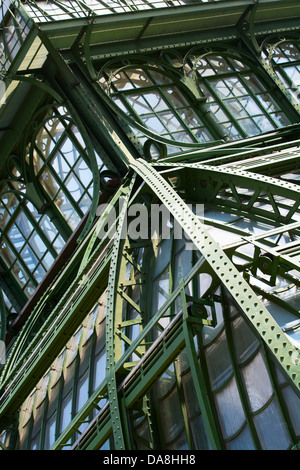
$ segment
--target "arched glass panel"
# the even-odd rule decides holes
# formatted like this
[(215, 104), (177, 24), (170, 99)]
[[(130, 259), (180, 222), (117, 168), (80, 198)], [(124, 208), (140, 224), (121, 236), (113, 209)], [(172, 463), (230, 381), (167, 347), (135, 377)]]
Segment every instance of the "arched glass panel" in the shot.
[[(100, 83), (110, 94), (112, 98), (121, 110), (128, 114), (153, 133), (175, 143), (167, 148), (169, 153), (177, 153), (180, 149), (180, 143), (207, 143), (215, 139), (204, 120), (205, 118), (197, 113), (182, 91), (170, 76), (165, 74), (162, 68), (158, 66), (149, 66), (143, 65), (139, 67), (133, 64), (118, 70), (111, 70), (111, 76), (107, 75), (110, 71), (106, 70), (105, 75), (100, 78)], [(136, 130), (132, 128), (142, 145), (148, 139), (140, 129)]]
[[(2, 183), (1, 190), (0, 221), (1, 237), (1, 257), (7, 267), (16, 279), (18, 284), (27, 296), (31, 295), (36, 287), (41, 281), (62, 249), (71, 234), (76, 228), (91, 205), (93, 194), (93, 179), (92, 166), (86, 145), (80, 132), (70, 119), (63, 108), (51, 108), (48, 114), (42, 123), (34, 129), (34, 138), (29, 146), (26, 161), (34, 185), (26, 185), (25, 181), (16, 168), (13, 168), (11, 179)], [(96, 161), (100, 172), (105, 166), (100, 158), (96, 155)]]
[(8, 269), (12, 272), (20, 287), (28, 296), (32, 294), (35, 288), (42, 279), (65, 243), (47, 214), (41, 214), (35, 206), (26, 196), (25, 191), (25, 187), (22, 182), (15, 181), (5, 184), (1, 189), (1, 218), (0, 222), (1, 234), (1, 257)]
[[(91, 205), (93, 185), (93, 174), (91, 168), (90, 158), (84, 141), (78, 129), (73, 123), (64, 109), (61, 108), (50, 111), (36, 135), (36, 137), (30, 148), (30, 161), (33, 166), (35, 177), (49, 199), (53, 202), (72, 230), (74, 230), (83, 216)], [(103, 167), (102, 161), (98, 158), (99, 172)]]
[(273, 97), (270, 89), (263, 81), (258, 74), (253, 71), (249, 65), (239, 57), (235, 58), (222, 54), (208, 53), (200, 57), (190, 56), (190, 64), (196, 71), (201, 89), (207, 98), (207, 104), (208, 108), (221, 127), (225, 130), (229, 138), (233, 140), (270, 131), (289, 124), (289, 120)]
[(298, 104), (300, 103), (300, 94), (299, 90), (300, 86), (300, 41), (285, 39), (274, 43), (273, 45), (267, 46), (266, 51), (268, 62), (271, 64), (277, 75), (283, 83), (288, 91), (289, 91), (294, 102)]
[[(98, 82), (112, 98), (122, 112), (128, 115), (153, 134), (165, 139), (168, 155), (184, 149), (184, 144), (205, 144), (221, 138), (235, 140), (264, 133), (291, 124), (289, 119), (276, 100), (270, 86), (253, 67), (236, 53), (227, 54), (192, 50), (186, 54), (185, 59), (172, 57), (172, 53), (166, 53), (160, 62), (152, 63), (150, 57), (148, 63), (139, 66), (133, 63), (117, 68), (112, 63), (103, 68)], [(131, 129), (142, 144), (150, 137), (148, 133), (132, 125)], [(168, 145), (168, 141), (174, 141), (174, 146)]]

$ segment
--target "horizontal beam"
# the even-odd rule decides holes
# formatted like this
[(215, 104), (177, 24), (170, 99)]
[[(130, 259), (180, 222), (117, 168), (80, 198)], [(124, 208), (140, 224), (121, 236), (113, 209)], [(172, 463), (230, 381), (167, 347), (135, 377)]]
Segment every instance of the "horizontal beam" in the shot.
[[(248, 1), (236, 1), (232, 0), (208, 3), (196, 3), (174, 7), (140, 10), (124, 13), (101, 15), (92, 18), (93, 30), (91, 36), (91, 47), (95, 44), (101, 44), (101, 55), (108, 55), (118, 49), (121, 41), (128, 46), (136, 42), (135, 50), (143, 46), (145, 40), (149, 42), (153, 38), (166, 45), (170, 40), (173, 45), (174, 38), (186, 45), (191, 43), (191, 34), (197, 33), (198, 40), (202, 37), (207, 39), (212, 33), (219, 35), (219, 31), (227, 31), (226, 35), (232, 34), (235, 27), (244, 13), (256, 3), (254, 0)], [(280, 0), (260, 0), (255, 17), (255, 24), (259, 29), (259, 33), (277, 31), (280, 25), (287, 29), (293, 27), (296, 16), (300, 16), (300, 4), (294, 0), (284, 2)], [(57, 49), (70, 49), (80, 30), (86, 26), (86, 19), (78, 17), (78, 19), (39, 23), (39, 28), (46, 33)], [(121, 45), (120, 52), (125, 50)], [(177, 15), (180, 8), (180, 16)]]

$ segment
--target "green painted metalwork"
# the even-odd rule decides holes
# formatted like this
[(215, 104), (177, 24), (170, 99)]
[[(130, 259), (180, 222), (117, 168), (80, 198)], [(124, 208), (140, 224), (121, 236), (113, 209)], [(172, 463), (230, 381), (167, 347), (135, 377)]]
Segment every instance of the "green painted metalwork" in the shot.
[[(103, 229), (112, 210), (115, 210), (114, 215), (118, 216), (117, 215), (117, 211), (118, 207), (117, 206), (120, 200), (120, 198), (125, 196), (127, 192), (126, 186), (122, 185), (117, 191), (115, 195), (112, 198), (104, 211), (99, 219), (96, 223), (91, 235), (89, 237), (89, 242), (86, 250), (83, 257), (79, 270), (79, 273), (85, 267), (93, 251), (95, 244), (100, 233)], [(112, 239), (114, 236), (114, 232), (115, 226), (113, 226), (111, 231), (108, 227), (107, 233)]]
[[(125, 352), (115, 365), (115, 374), (121, 376), (125, 366), (129, 361), (130, 357), (139, 350), (144, 347), (145, 341), (151, 332), (165, 315), (168, 315), (168, 311), (170, 307), (181, 294), (183, 285), (179, 285), (166, 301), (153, 318), (148, 321), (140, 333), (132, 342)], [(90, 398), (85, 407), (81, 410), (73, 421), (57, 441), (53, 449), (63, 447), (64, 443), (67, 442), (72, 433), (77, 422), (84, 420), (90, 411), (100, 399), (100, 398), (106, 394), (107, 388), (107, 378), (99, 387)], [(112, 427), (112, 423), (108, 423), (106, 419), (100, 424), (98, 417), (95, 421), (95, 429), (93, 421), (91, 424), (91, 430), (88, 429), (82, 443), (77, 444), (81, 448), (99, 448), (106, 438), (109, 431)], [(204, 261), (202, 257), (191, 270), (187, 277), (182, 282), (185, 287), (194, 277), (199, 271)], [(165, 350), (164, 357), (164, 364), (171, 361), (172, 357), (168, 356)], [(101, 423), (103, 416), (107, 414), (107, 406), (100, 411)], [(150, 384), (155, 380), (155, 376), (150, 373), (148, 377)], [(182, 347), (182, 343), (180, 341), (180, 348), (175, 351), (178, 353)], [(92, 444), (85, 444), (92, 439)], [(163, 364), (158, 367), (164, 368)], [(148, 381), (146, 386), (149, 387)], [(93, 439), (89, 436), (94, 436)], [(76, 443), (75, 448), (78, 447)], [(104, 425), (104, 431), (102, 428)]]
[(199, 325), (204, 324), (205, 319), (193, 318), (189, 318), (187, 306), (187, 299), (182, 288), (181, 293), (183, 309), (184, 324), (183, 324), (187, 354), (191, 368), (198, 400), (199, 400), (199, 405), (203, 415), (210, 442), (213, 449), (219, 449), (223, 446), (220, 441), (218, 433), (216, 431), (216, 426), (211, 409), (211, 405), (208, 398), (208, 393), (206, 387), (206, 383), (203, 377), (201, 377), (201, 372), (198, 364), (194, 341), (194, 337), (195, 331), (193, 331), (193, 323), (194, 321), (194, 328), (199, 328)]
[[(47, 288), (43, 290), (24, 325), (13, 340), (9, 359), (1, 371), (0, 423), (3, 430), (22, 428), (24, 413), (18, 425), (16, 414), (44, 374), (55, 377), (55, 360), (107, 288), (106, 341), (107, 376), (94, 390), (91, 386), (95, 358), (91, 351), (83, 358), (90, 367), (87, 397), (84, 406), (75, 412), (75, 404), (81, 387), (80, 346), (74, 353), (71, 421), (62, 431), (59, 423), (64, 409), (64, 367), (57, 383), (58, 403), (50, 402), (51, 380), (45, 389), (45, 406), (38, 407), (42, 394), (35, 395), (36, 407), (28, 408), (32, 420), (37, 409), (42, 410), (39, 447), (47, 446), (49, 434), (48, 405), (56, 408), (55, 441), (51, 449), (102, 449), (110, 441), (117, 450), (135, 448), (137, 441), (149, 448), (172, 445), (155, 423), (160, 406), (152, 406), (158, 381), (174, 367), (174, 379), (187, 447), (196, 446), (186, 406), (179, 356), (184, 352), (188, 358), (192, 385), (196, 391), (197, 405), (212, 449), (231, 448), (248, 431), (254, 448), (261, 449), (264, 445), (256, 424), (277, 400), (287, 431), (286, 446), (293, 447), (298, 440), (289, 408), (295, 397), (286, 402), (283, 395), (299, 390), (299, 351), (286, 334), (298, 331), (300, 314), (296, 304), (299, 281), (299, 185), (295, 184), (299, 168), (299, 105), (291, 100), (292, 80), (288, 92), (280, 78), (288, 77), (287, 66), (276, 63), (276, 54), (291, 42), (300, 50), (297, 34), (287, 34), (296, 29), (294, 15), (300, 8), (293, 0), (249, 2), (233, 1), (211, 2), (112, 2), (110, 7), (99, 1), (99, 8), (92, 9), (88, 1), (64, 2), (57, 0), (44, 4), (30, 0), (15, 7), (31, 28), (15, 59), (9, 65), (15, 87), (6, 109), (17, 111), (22, 90), (37, 89), (24, 102), (25, 111), (11, 122), (21, 124), (20, 132), (24, 131), (23, 119), (32, 121), (56, 97), (59, 103), (67, 106), (88, 147), (86, 158), (95, 182), (90, 213), (76, 250)], [(203, 145), (196, 141), (192, 128), (180, 116), (175, 104), (166, 98), (169, 108), (195, 142), (187, 144), (166, 138), (146, 128), (137, 112), (133, 119), (117, 107), (96, 81), (97, 59), (102, 69), (121, 63), (107, 78), (109, 86), (114, 77), (144, 63), (149, 76), (163, 66), (165, 79), (171, 78), (188, 100), (190, 109), (201, 115), (205, 110), (204, 95), (198, 87), (199, 83), (209, 86), (208, 101), (217, 97), (210, 77), (196, 78), (196, 60), (209, 62), (217, 50), (213, 45), (226, 39), (216, 53), (225, 55), (224, 64), (244, 57), (255, 76), (264, 82), (263, 92), (270, 93), (292, 124), (247, 139), (238, 115), (233, 117), (241, 138), (224, 143), (228, 136), (219, 128), (212, 114), (205, 123), (215, 138)], [(190, 262), (193, 267), (178, 286), (175, 279), (176, 243), (171, 239), (167, 274), (163, 305), (155, 312), (151, 311), (153, 247), (149, 240), (132, 240), (129, 233), (123, 233), (127, 208), (141, 200), (146, 204), (160, 200), (197, 248)], [(5, 138), (1, 177), (11, 170), (11, 162), (26, 176), (26, 193), (12, 189), (14, 195), (28, 198), (33, 205), (53, 218), (57, 213), (41, 204), (47, 201), (39, 180), (40, 175), (34, 173), (34, 149), (30, 152), (29, 173), (24, 149), (37, 133), (25, 135), (22, 151), (15, 131), (0, 129)], [(267, 400), (258, 411), (252, 410), (244, 374), (258, 357), (267, 366), (263, 370), (273, 387)], [(229, 379), (236, 385), (243, 415), (242, 424), (229, 435), (224, 432), (217, 410), (219, 394), (227, 394)], [(210, 380), (209, 347), (218, 345), (220, 330), (225, 338), (232, 369), (225, 382), (214, 389)], [(93, 151), (102, 148), (107, 167), (114, 170), (121, 184), (118, 190), (109, 194), (109, 205), (97, 221), (98, 198), (103, 186)], [(257, 341), (244, 363), (236, 355), (235, 326), (241, 317)], [(46, 47), (48, 59), (41, 57), (42, 69), (21, 68), (21, 64), (35, 39)], [(232, 215), (268, 227), (263, 233), (252, 233), (226, 220)], [(189, 207), (190, 203), (205, 203), (206, 209), (224, 213), (226, 221), (195, 215)], [(99, 238), (106, 221), (125, 195), (126, 203), (118, 214), (119, 226)], [(289, 314), (295, 321), (280, 327), (266, 306), (269, 301)], [(235, 236), (233, 243), (218, 244), (209, 233), (212, 228)], [(134, 417), (144, 418), (149, 434), (146, 438), (136, 432)], [(8, 272), (1, 279), (1, 287), (13, 294), (17, 292), (17, 285), (8, 287), (13, 273)], [(200, 294), (199, 275), (211, 277), (211, 284), (204, 296)], [(248, 72), (236, 63), (236, 75), (246, 90)], [(218, 324), (214, 303), (222, 303), (223, 325)], [(205, 328), (211, 328), (216, 339), (207, 345), (204, 340)], [(260, 90), (249, 93), (252, 102), (260, 106)], [(283, 289), (294, 289), (290, 305), (282, 295)], [(267, 108), (265, 115), (269, 122), (275, 122), (274, 108)], [(169, 145), (180, 146), (177, 155), (170, 155)], [(132, 129), (140, 131), (143, 141), (140, 146)], [(230, 103), (224, 98), (223, 109), (230, 115)], [(59, 149), (59, 138), (45, 165)], [(3, 302), (1, 297), (1, 324), (5, 323)], [(10, 447), (18, 447), (16, 434), (10, 441)], [(290, 60), (294, 71), (300, 65), (298, 60)], [(14, 224), (13, 217), (6, 228), (5, 237)], [(143, 252), (142, 267), (138, 262), (139, 249)], [(64, 222), (61, 217), (58, 231), (62, 234)], [(225, 81), (234, 71), (227, 71), (222, 77)], [(285, 372), (280, 382), (277, 376), (278, 370)], [(23, 238), (28, 244), (33, 231)], [(31, 429), (25, 446), (30, 447)], [(66, 22), (53, 21), (64, 15)], [(61, 180), (60, 189), (66, 189), (66, 182)], [(71, 121), (65, 116), (69, 134)], [(192, 73), (182, 70), (190, 65)], [(23, 198), (18, 210), (25, 207)], [(27, 424), (33, 429), (37, 421)], [(32, 15), (38, 27), (29, 20)], [(159, 159), (153, 158), (153, 147)], [(157, 84), (148, 90), (158, 90)], [(17, 244), (13, 252), (18, 256)]]
[(118, 260), (120, 241), (122, 235), (130, 194), (134, 181), (133, 179), (127, 189), (127, 193), (123, 201), (122, 207), (120, 211), (117, 231), (113, 249), (108, 283), (107, 306), (106, 334), (107, 342), (107, 387), (110, 406), (110, 411), (115, 447), (118, 450), (125, 450), (122, 423), (122, 419), (120, 415), (119, 404), (119, 400), (117, 390), (117, 381), (115, 371), (115, 364), (118, 359), (119, 352), (116, 347), (116, 339), (115, 322), (121, 320), (120, 315), (121, 313), (116, 305), (116, 295), (115, 286), (118, 264)]
[(6, 306), (4, 300), (3, 294), (1, 288), (0, 290), (0, 322), (1, 320), (0, 327), (0, 332), (1, 332), (0, 336), (0, 340), (3, 341), (5, 340), (7, 328), (7, 311)]
[[(220, 247), (211, 237), (199, 220), (178, 196), (172, 188), (157, 171), (144, 161), (140, 160), (131, 165), (147, 182), (178, 221), (182, 224), (189, 219), (189, 224), (184, 226), (185, 231), (193, 242), (209, 263), (226, 287), (231, 293), (246, 317), (264, 340), (294, 384), (298, 390), (300, 388), (299, 371), (293, 358), (298, 357), (298, 352), (285, 336), (280, 328), (268, 311), (263, 305), (233, 264)], [(185, 214), (189, 214), (188, 218)]]
[[(14, 413), (19, 402), (23, 400), (30, 391), (32, 386), (32, 377), (41, 377), (45, 368), (50, 366), (52, 361), (64, 345), (67, 337), (70, 337), (85, 316), (87, 312), (95, 303), (105, 288), (111, 256), (111, 248), (108, 243), (106, 253), (102, 246), (96, 248), (103, 254), (96, 261), (92, 260), (84, 268), (90, 273), (87, 277), (86, 272), (81, 271), (66, 291), (46, 321), (42, 318), (43, 322), (39, 333), (30, 338), (29, 334), (41, 315), (49, 297), (49, 292), (36, 309), (30, 323), (24, 326), (18, 341), (14, 343), (13, 350), (5, 366), (1, 377), (2, 401), (2, 406), (10, 408)], [(90, 290), (93, 284), (95, 286), (92, 297)], [(17, 401), (14, 397), (16, 392), (19, 396)], [(94, 262), (94, 269), (90, 266)], [(27, 348), (24, 347), (27, 339)], [(4, 414), (11, 411), (5, 410)], [(26, 362), (23, 361), (26, 356)], [(58, 341), (59, 336), (61, 341)]]

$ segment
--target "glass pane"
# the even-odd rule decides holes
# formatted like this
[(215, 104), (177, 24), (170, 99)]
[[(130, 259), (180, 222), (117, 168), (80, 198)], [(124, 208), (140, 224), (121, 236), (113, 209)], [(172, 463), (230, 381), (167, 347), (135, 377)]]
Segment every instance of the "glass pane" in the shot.
[(176, 108), (188, 105), (188, 101), (186, 99), (177, 88), (173, 86), (173, 87), (164, 88), (163, 90), (166, 95), (171, 102), (174, 107)]
[(187, 250), (184, 248), (181, 252), (176, 255), (175, 262), (174, 284), (174, 288), (178, 285), (183, 278), (188, 274), (192, 267), (192, 252), (191, 250)]
[(175, 372), (174, 364), (171, 364), (169, 367), (162, 375), (159, 379), (156, 384), (156, 389), (158, 398), (162, 397), (168, 393), (173, 387), (175, 384), (176, 379)]
[(227, 340), (225, 332), (223, 332), (220, 336), (214, 343), (214, 344), (206, 349), (206, 354), (208, 370), (213, 390), (220, 388), (230, 377), (233, 373), (233, 369), (229, 352)]
[(243, 375), (248, 394), (248, 396), (251, 408), (254, 412), (260, 409), (270, 398), (273, 392), (273, 388), (269, 377), (268, 372), (261, 353), (258, 353), (252, 361), (246, 366), (242, 370)]
[[(132, 94), (130, 95), (126, 95), (126, 97), (129, 102), (129, 103), (137, 114), (140, 115), (151, 112), (151, 108), (150, 106), (143, 98), (140, 94)], [(126, 108), (122, 109), (125, 110), (125, 109)], [(119, 105), (119, 100), (118, 103)]]
[(207, 450), (211, 449), (211, 447), (204, 425), (202, 416), (199, 416), (190, 422), (194, 444), (196, 449), (199, 450)]
[(150, 86), (153, 84), (151, 80), (144, 70), (140, 69), (126, 69), (126, 74), (127, 76), (130, 80), (133, 86), (138, 88), (141, 87)]
[(254, 450), (255, 448), (254, 444), (252, 440), (250, 432), (248, 426), (238, 435), (238, 436), (231, 441), (227, 443), (226, 447), (230, 450)]
[(289, 415), (293, 425), (295, 433), (300, 436), (300, 399), (292, 388), (293, 387), (287, 386), (282, 391), (285, 401), (287, 407), (289, 412)]
[(86, 371), (84, 375), (79, 379), (77, 386), (76, 410), (79, 411), (83, 405), (87, 402), (88, 398), (89, 388), (89, 371)]
[(168, 298), (169, 294), (169, 269), (167, 268), (161, 275), (158, 279), (153, 282), (152, 293), (152, 313), (155, 314), (163, 305)]
[(67, 426), (70, 423), (72, 415), (72, 392), (70, 392), (67, 396), (63, 398), (61, 408), (61, 418), (60, 431), (62, 432)]
[(40, 258), (46, 253), (47, 249), (46, 245), (44, 243), (40, 237), (37, 232), (34, 232), (32, 236), (30, 237), (29, 242), (30, 245), (38, 257)]
[(167, 449), (170, 450), (188, 450), (189, 448), (189, 447), (186, 434), (184, 431), (179, 438), (180, 439), (178, 439), (170, 445), (167, 446)]
[(158, 117), (154, 115), (148, 114), (150, 115), (142, 116), (142, 119), (147, 127), (153, 132), (160, 134), (166, 132), (167, 130), (163, 125)]
[(233, 324), (233, 335), (236, 355), (239, 363), (244, 362), (247, 358), (251, 356), (257, 348), (259, 344), (258, 340), (253, 333), (242, 317), (239, 317), (233, 321), (232, 326)]
[(104, 350), (96, 359), (94, 369), (94, 390), (98, 387), (105, 378), (106, 374), (106, 354)]
[(182, 383), (184, 392), (185, 402), (187, 409), (187, 411), (188, 417), (192, 417), (199, 413), (200, 410), (197, 396), (192, 376), (191, 372), (187, 372), (189, 373), (183, 375), (182, 378)]
[(165, 400), (161, 400), (159, 403), (159, 411), (161, 419), (161, 423), (164, 434), (165, 439), (167, 443), (176, 438), (178, 434), (182, 432), (184, 426), (178, 394), (176, 387)]
[(44, 449), (50, 449), (53, 444), (54, 444), (55, 440), (56, 417), (56, 413), (55, 413), (48, 419), (46, 423), (45, 434), (45, 440)]
[(287, 432), (286, 427), (281, 415), (277, 402), (274, 399), (271, 404), (263, 411), (254, 417), (254, 420), (257, 432), (259, 436), (262, 447), (265, 450), (283, 450), (287, 449), (290, 444), (290, 438)]
[(238, 431), (241, 427), (245, 421), (245, 417), (237, 386), (235, 379), (233, 378), (227, 386), (221, 391), (215, 394), (215, 398), (218, 412), (223, 432), (225, 438), (228, 438)]
[(170, 260), (171, 240), (171, 238), (167, 238), (163, 240), (162, 241), (157, 248), (156, 252), (154, 268), (153, 277), (155, 277), (159, 274), (165, 269), (168, 264)]

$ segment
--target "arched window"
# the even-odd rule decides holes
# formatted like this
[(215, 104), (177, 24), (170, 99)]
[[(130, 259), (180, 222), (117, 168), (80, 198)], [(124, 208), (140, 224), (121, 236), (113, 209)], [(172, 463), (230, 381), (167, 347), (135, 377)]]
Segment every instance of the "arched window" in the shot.
[(11, 271), (18, 284), (28, 297), (31, 295), (38, 284), (43, 278), (57, 255), (61, 250), (65, 242), (52, 222), (47, 214), (41, 214), (32, 202), (25, 196), (25, 188), (22, 183), (10, 182), (1, 188), (1, 218), (0, 222), (1, 232), (1, 258), (4, 262), (6, 267)]
[(272, 95), (271, 89), (262, 79), (258, 71), (254, 72), (248, 63), (236, 54), (229, 54), (209, 52), (197, 56), (194, 50), (188, 57), (189, 66), (196, 70), (200, 87), (207, 99), (207, 106), (217, 121), (225, 130), (230, 140), (240, 139), (244, 137), (257, 135), (266, 132), (288, 125), (290, 121)]
[(264, 52), (267, 62), (273, 69), (277, 76), (282, 82), (286, 88), (290, 93), (291, 97), (296, 104), (300, 104), (300, 40), (292, 39), (276, 39), (271, 40), (271, 44), (267, 44), (268, 40), (266, 41), (265, 52)]
[[(51, 108), (48, 114), (36, 131), (29, 149), (29, 163), (34, 173), (34, 180), (42, 187), (44, 197), (49, 201), (53, 201), (56, 207), (73, 231), (91, 205), (93, 185), (93, 176), (89, 154), (82, 136), (78, 129), (63, 108)], [(99, 157), (97, 163), (100, 172), (104, 166)]]
[[(12, 178), (2, 184), (1, 191), (0, 219), (1, 237), (1, 258), (8, 270), (12, 273), (18, 284), (27, 297), (31, 295), (46, 273), (72, 233), (76, 228), (91, 205), (93, 194), (93, 175), (90, 158), (82, 135), (66, 113), (64, 109), (52, 107), (46, 116), (37, 126), (35, 119), (33, 137), (28, 145), (25, 166), (30, 185), (15, 167), (12, 171)], [(104, 167), (103, 162), (96, 155), (99, 172)]]
[[(157, 64), (138, 66), (134, 64), (118, 68), (106, 69), (104, 73), (100, 78), (100, 83), (111, 96), (116, 105), (126, 114), (137, 121), (141, 126), (137, 128), (131, 127), (142, 144), (150, 137), (148, 131), (165, 139), (169, 153), (175, 153), (180, 151), (180, 144), (205, 143), (216, 140), (217, 136), (213, 129), (209, 129), (205, 116), (197, 113), (183, 91), (179, 88), (178, 83)], [(168, 145), (169, 141), (173, 145)]]
[(168, 154), (176, 153), (188, 148), (222, 139), (227, 140), (236, 140), (265, 133), (291, 124), (289, 118), (281, 107), (272, 90), (273, 83), (267, 81), (252, 64), (248, 58), (241, 57), (237, 52), (218, 52), (192, 49), (184, 55), (170, 51), (161, 54), (160, 59), (152, 62), (151, 57), (146, 65), (140, 58), (140, 65), (133, 59), (126, 59), (126, 65), (117, 66), (116, 60), (108, 63), (100, 71), (99, 82), (121, 111), (121, 115), (126, 121), (126, 115), (135, 120), (135, 124), (129, 126), (142, 144), (152, 136), (166, 144)]

